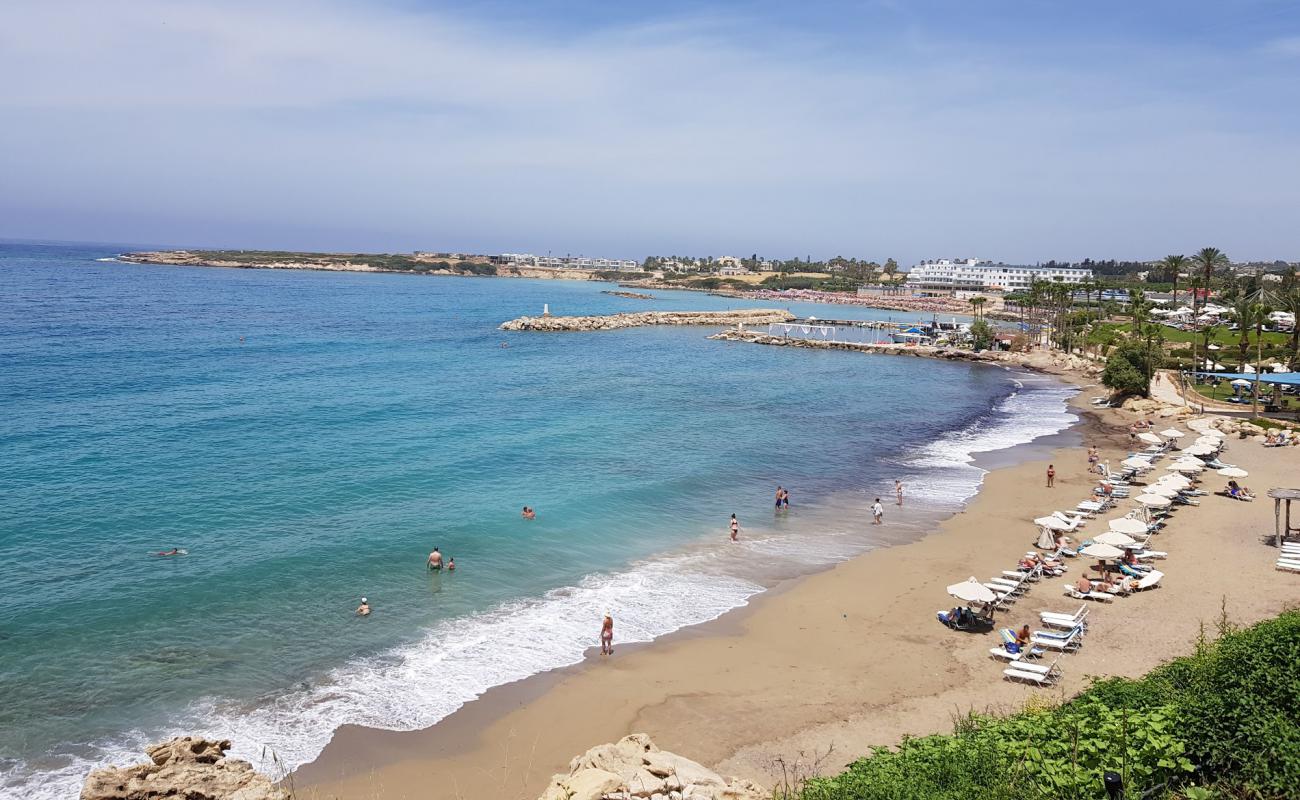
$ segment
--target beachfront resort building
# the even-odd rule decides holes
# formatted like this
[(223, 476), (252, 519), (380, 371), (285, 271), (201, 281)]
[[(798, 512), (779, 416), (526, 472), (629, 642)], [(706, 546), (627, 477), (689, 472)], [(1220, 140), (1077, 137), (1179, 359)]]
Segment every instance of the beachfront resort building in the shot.
[(531, 254), (513, 254), (508, 253), (491, 257), (492, 262), (503, 265), (559, 269), (571, 269), (601, 271), (635, 271), (641, 269), (638, 261), (628, 260), (565, 256), (561, 257), (549, 256), (539, 256)]
[(1039, 267), (998, 264), (974, 258), (957, 260), (943, 259), (922, 262), (912, 267), (907, 276), (907, 287), (915, 293), (926, 295), (946, 295), (958, 292), (1014, 292), (1028, 290), (1035, 280), (1043, 280), (1054, 283), (1080, 283), (1092, 279), (1091, 269), (1052, 267)]

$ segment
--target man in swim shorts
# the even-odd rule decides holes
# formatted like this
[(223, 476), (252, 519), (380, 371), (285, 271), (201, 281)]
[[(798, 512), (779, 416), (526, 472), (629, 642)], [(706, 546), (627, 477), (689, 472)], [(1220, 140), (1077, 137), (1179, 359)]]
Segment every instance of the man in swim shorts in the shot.
[(443, 565), (442, 556), (438, 548), (436, 546), (428, 557), (427, 564), (428, 569), (436, 572), (441, 570)]

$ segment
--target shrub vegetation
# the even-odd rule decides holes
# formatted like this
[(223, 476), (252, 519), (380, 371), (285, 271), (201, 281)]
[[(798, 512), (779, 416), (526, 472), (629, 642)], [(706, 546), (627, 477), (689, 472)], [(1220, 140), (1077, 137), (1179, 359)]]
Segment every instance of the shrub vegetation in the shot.
[(1138, 681), (1116, 678), (1098, 681), (1077, 697), (1056, 707), (1030, 709), (1007, 717), (972, 714), (959, 720), (953, 734), (904, 739), (898, 749), (879, 748), (835, 777), (813, 779), (792, 797), (808, 800), (1020, 800), (1101, 800), (1106, 797), (1102, 775), (1109, 770), (1122, 775), (1126, 798), (1244, 798), (1266, 800), (1298, 797), (1300, 786), (1300, 611), (1291, 611), (1242, 631), (1220, 622), (1221, 637), (1214, 643), (1203, 638), (1193, 654), (1165, 664)]

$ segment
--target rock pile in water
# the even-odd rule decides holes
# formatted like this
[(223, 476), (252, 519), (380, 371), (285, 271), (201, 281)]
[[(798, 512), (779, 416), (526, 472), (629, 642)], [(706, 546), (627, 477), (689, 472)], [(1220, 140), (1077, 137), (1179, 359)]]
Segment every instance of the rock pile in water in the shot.
[(180, 737), (153, 746), (145, 750), (152, 762), (125, 768), (109, 767), (93, 771), (87, 778), (80, 796), (81, 800), (237, 800), (288, 800), (288, 796), (268, 778), (255, 772), (248, 762), (224, 757), (232, 742), (226, 740), (216, 741), (193, 737)]
[(724, 778), (694, 761), (659, 749), (646, 734), (632, 734), (615, 743), (596, 746), (571, 762), (569, 774), (556, 774), (539, 800), (767, 800), (771, 794), (751, 782), (734, 778)]
[(751, 309), (747, 310), (683, 312), (639, 312), (592, 316), (553, 316), (523, 317), (503, 323), (499, 329), (510, 331), (586, 331), (618, 329), (650, 325), (693, 325), (720, 326), (742, 324), (764, 325), (776, 322), (788, 322), (797, 318), (790, 312), (777, 309)]

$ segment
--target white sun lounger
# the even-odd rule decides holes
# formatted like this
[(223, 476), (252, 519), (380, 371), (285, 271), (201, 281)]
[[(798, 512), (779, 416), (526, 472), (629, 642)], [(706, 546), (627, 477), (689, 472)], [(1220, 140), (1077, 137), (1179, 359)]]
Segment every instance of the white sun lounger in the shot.
[(1081, 599), (1093, 600), (1103, 602), (1111, 602), (1115, 599), (1114, 595), (1107, 593), (1095, 591), (1084, 593), (1077, 591), (1073, 584), (1065, 584), (1065, 595), (1077, 599)]
[(1032, 645), (1063, 651), (1069, 651), (1077, 649), (1082, 646), (1083, 626), (1076, 626), (1067, 633), (1059, 633), (1047, 631), (1034, 631), (1030, 640)]
[(1047, 627), (1064, 629), (1068, 630), (1074, 627), (1082, 625), (1086, 627), (1086, 622), (1088, 615), (1087, 605), (1081, 607), (1079, 611), (1072, 615), (1062, 614), (1054, 612), (1040, 612), (1040, 621)]
[(1300, 573), (1300, 561), (1289, 561), (1280, 559), (1276, 562), (1275, 567), (1277, 570), (1288, 571)]
[(1133, 591), (1143, 591), (1158, 587), (1160, 581), (1164, 575), (1161, 571), (1153, 569), (1146, 575), (1140, 579)]
[(1031, 665), (1025, 662), (1018, 662), (1003, 670), (1007, 679), (1020, 681), (1042, 686), (1049, 686), (1054, 684), (1059, 680), (1060, 674), (1055, 663), (1042, 669), (1047, 671), (1026, 668), (1039, 665)]

